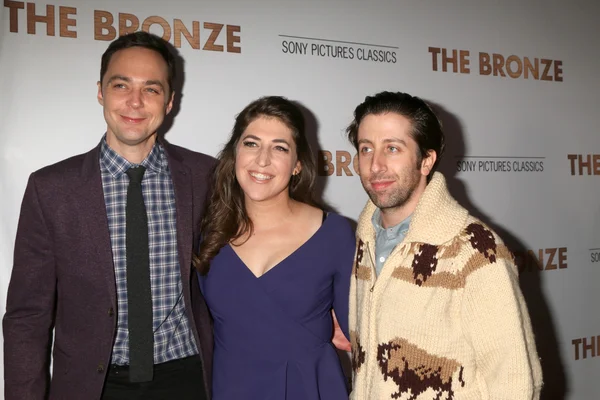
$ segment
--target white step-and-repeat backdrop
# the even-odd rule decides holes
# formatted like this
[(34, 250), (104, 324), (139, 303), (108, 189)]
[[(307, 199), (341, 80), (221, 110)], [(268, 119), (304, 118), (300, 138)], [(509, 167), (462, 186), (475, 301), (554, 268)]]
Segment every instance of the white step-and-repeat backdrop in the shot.
[(0, 309), (4, 308), (19, 210), (28, 175), (36, 169), (95, 147), (106, 128), (96, 95), (101, 53), (117, 35), (140, 29), (161, 35), (176, 47), (185, 62), (181, 92), (165, 137), (171, 142), (216, 156), (231, 130), (235, 115), (250, 101), (267, 94), (283, 95), (302, 104), (306, 112), (311, 138), (320, 158), (320, 196), (343, 215), (356, 220), (366, 199), (353, 164), (355, 153), (342, 133), (352, 117), (352, 111), (366, 96), (382, 90), (405, 91), (431, 101), (444, 122), (449, 147), (442, 165), (453, 194), (476, 215), (495, 228), (518, 256), (522, 286), (532, 317), (545, 377), (544, 399), (600, 399), (600, 295), (597, 289), (600, 278), (600, 134), (598, 123), (600, 92), (599, 22), (600, 3), (581, 0), (568, 1), (354, 1), (338, 0), (316, 1), (58, 0), (50, 2), (4, 0), (0, 15)]

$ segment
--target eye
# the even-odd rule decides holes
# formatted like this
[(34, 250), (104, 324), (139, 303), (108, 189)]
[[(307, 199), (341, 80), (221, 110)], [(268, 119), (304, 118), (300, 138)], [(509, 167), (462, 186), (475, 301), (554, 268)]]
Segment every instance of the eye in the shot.
[(120, 89), (125, 88), (125, 84), (123, 83), (117, 83), (113, 85), (113, 88), (117, 88)]
[(369, 153), (373, 150), (372, 149), (366, 146), (359, 148), (360, 153)]
[(390, 152), (394, 153), (400, 151), (400, 149), (398, 147), (394, 146), (389, 146), (388, 148)]
[(275, 146), (275, 149), (279, 151), (286, 152), (286, 153), (289, 152), (289, 149), (285, 148), (287, 147), (279, 146)]
[(156, 94), (160, 94), (160, 90), (153, 88), (147, 88), (146, 90), (151, 93)]
[(253, 141), (247, 140), (245, 141), (243, 141), (244, 148), (245, 147), (257, 147), (257, 143)]

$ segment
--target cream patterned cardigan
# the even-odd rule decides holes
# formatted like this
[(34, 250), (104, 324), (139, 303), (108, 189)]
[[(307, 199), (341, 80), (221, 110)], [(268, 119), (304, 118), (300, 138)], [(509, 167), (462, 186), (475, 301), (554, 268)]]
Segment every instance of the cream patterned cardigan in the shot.
[(408, 233), (387, 259), (379, 276), (375, 276), (374, 258), (375, 234), (371, 219), (376, 207), (370, 200), (360, 216), (357, 231), (357, 246), (350, 295), (350, 326), (353, 357), (353, 390), (350, 398), (356, 400), (392, 399), (411, 400), (434, 400), (539, 399), (542, 382), (542, 372), (536, 350), (529, 316), (518, 282), (518, 273), (511, 253), (496, 234), (481, 222), (474, 218), (451, 197), (442, 174), (436, 172), (427, 187), (413, 215)]

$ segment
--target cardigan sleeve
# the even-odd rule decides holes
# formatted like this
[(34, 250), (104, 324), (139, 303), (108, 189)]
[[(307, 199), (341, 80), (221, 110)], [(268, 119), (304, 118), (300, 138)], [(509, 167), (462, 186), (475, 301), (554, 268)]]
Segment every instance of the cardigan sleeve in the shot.
[(519, 287), (517, 270), (511, 259), (499, 258), (473, 271), (466, 277), (463, 302), (461, 308), (461, 321), (463, 329), (475, 352), (477, 369), (487, 388), (490, 400), (508, 399), (512, 400), (539, 399), (542, 383), (542, 371), (535, 345), (530, 319), (522, 293)]

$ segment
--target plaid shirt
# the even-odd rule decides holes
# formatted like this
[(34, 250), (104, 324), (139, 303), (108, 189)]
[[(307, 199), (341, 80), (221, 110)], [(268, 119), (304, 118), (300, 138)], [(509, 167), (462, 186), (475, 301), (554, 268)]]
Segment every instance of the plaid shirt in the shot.
[[(153, 310), (154, 348), (154, 360), (156, 364), (197, 354), (198, 350), (186, 314), (178, 256), (176, 233), (176, 215), (174, 191), (167, 158), (162, 147), (157, 143), (147, 157), (141, 163), (146, 169), (142, 183), (142, 190), (148, 218), (151, 286)], [(133, 165), (108, 146), (104, 137), (101, 144), (100, 161), (101, 174), (113, 256), (118, 307), (117, 333), (113, 349), (112, 364), (125, 365), (129, 364), (128, 327), (128, 312), (126, 270), (126, 202), (129, 179), (125, 172)]]

